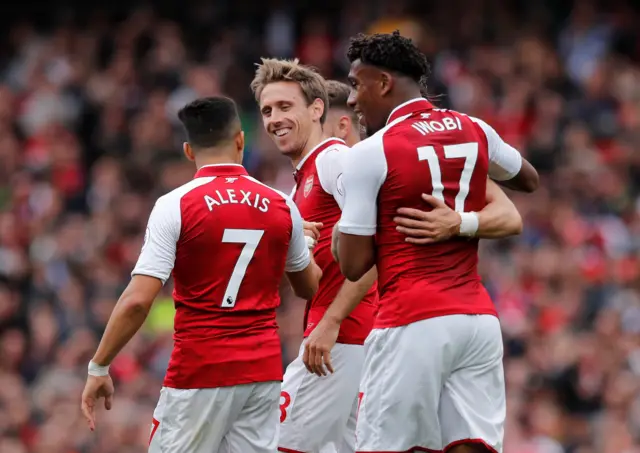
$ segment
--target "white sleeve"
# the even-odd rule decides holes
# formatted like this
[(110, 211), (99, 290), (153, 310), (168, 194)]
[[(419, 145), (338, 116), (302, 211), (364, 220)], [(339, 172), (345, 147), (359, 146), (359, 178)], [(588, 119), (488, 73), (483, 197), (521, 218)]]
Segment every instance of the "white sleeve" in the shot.
[(289, 197), (285, 197), (286, 201), (290, 209), (292, 224), (292, 233), (287, 254), (285, 269), (286, 272), (299, 272), (305, 269), (310, 264), (310, 254), (304, 234), (302, 217), (295, 203)]
[(517, 150), (505, 142), (493, 128), (483, 121), (477, 118), (468, 117), (481, 127), (484, 132), (487, 139), (489, 159), (489, 177), (494, 180), (499, 181), (505, 181), (514, 178), (520, 171), (522, 164), (522, 156)]
[(342, 181), (344, 196), (344, 204), (341, 218), (339, 224), (339, 231), (348, 234), (367, 236), (375, 235), (377, 227), (377, 199), (379, 190), (387, 175), (387, 165), (382, 140), (382, 134), (376, 134), (353, 147), (345, 154), (342, 162), (343, 166)]
[(342, 182), (342, 172), (343, 174), (342, 164), (345, 154), (349, 152), (348, 146), (335, 146), (324, 151), (316, 158), (316, 167), (320, 183), (325, 192), (333, 196), (341, 209), (344, 207), (344, 192)]
[(164, 284), (169, 277), (173, 269), (176, 256), (176, 246), (181, 232), (181, 219), (179, 197), (163, 196), (156, 203), (150, 215), (141, 252), (131, 275), (145, 275), (160, 279)]

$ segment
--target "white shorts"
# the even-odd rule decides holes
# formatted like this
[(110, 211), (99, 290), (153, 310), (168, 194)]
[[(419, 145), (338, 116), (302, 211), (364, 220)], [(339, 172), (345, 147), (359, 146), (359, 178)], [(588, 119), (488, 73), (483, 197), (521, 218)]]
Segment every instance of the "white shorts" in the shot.
[(503, 346), (499, 320), (491, 315), (454, 315), (429, 319), (399, 327), (373, 330), (366, 341), (367, 353), (360, 390), (362, 394), (357, 421), (356, 452), (367, 452), (446, 451), (456, 445), (463, 443), (477, 443), (494, 452), (502, 452), (506, 406), (503, 364)]
[(353, 453), (355, 449), (355, 426), (359, 386), (364, 358), (364, 347), (360, 345), (336, 344), (330, 353), (335, 373), (320, 377), (309, 372), (302, 361), (304, 341), (297, 357), (287, 368), (284, 377), (280, 402), (280, 430), (279, 451), (287, 453)]
[(184, 389), (162, 388), (158, 404), (154, 412), (148, 452), (153, 453), (276, 453), (279, 425), (278, 421), (279, 413), (278, 405), (281, 383), (268, 382), (216, 388), (198, 389)]

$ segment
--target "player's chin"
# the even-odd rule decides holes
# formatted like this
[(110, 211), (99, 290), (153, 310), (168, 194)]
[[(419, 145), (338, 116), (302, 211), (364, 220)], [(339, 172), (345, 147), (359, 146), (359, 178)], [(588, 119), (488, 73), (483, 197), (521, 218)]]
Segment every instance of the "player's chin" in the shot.
[(299, 152), (299, 148), (295, 142), (294, 141), (290, 141), (288, 142), (280, 143), (276, 143), (276, 145), (278, 149), (282, 154), (287, 156), (296, 154)]
[(289, 154), (294, 146), (293, 140), (291, 140), (288, 136), (282, 137), (272, 136), (273, 140), (277, 148), (281, 153), (285, 154)]

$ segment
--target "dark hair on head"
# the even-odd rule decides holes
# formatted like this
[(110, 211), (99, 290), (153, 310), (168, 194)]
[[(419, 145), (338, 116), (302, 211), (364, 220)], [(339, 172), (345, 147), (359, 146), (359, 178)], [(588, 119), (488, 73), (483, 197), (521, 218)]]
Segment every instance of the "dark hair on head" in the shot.
[(362, 63), (386, 69), (408, 77), (419, 84), (430, 74), (430, 66), (425, 55), (413, 43), (411, 39), (401, 36), (397, 30), (390, 34), (375, 34), (369, 35), (359, 34), (352, 38), (347, 52), (347, 56), (350, 62), (360, 59)]
[(194, 148), (212, 148), (232, 139), (239, 129), (240, 122), (236, 104), (232, 99), (222, 96), (216, 96), (197, 99), (187, 104), (179, 110), (178, 117), (182, 123), (187, 136), (187, 140)]
[(340, 82), (336, 80), (327, 80), (326, 85), (330, 108), (341, 108), (350, 109), (347, 103), (350, 93), (351, 89), (347, 84)]

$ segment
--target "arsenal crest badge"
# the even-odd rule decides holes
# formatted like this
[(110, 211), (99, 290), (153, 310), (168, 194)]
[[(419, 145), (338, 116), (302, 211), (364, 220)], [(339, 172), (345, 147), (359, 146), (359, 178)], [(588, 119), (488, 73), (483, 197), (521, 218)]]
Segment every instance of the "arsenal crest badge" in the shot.
[(312, 175), (305, 180), (303, 196), (304, 195), (305, 199), (308, 196), (313, 186), (314, 180), (314, 176)]

